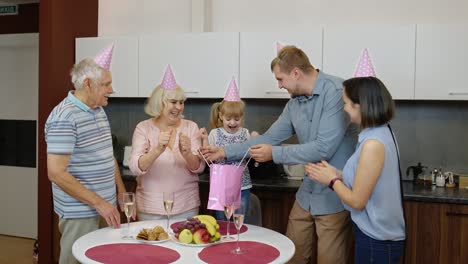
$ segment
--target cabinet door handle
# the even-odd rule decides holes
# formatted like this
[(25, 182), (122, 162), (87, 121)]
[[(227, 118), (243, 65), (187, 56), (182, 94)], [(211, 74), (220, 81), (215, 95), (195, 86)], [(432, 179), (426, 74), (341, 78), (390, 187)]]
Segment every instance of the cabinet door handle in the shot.
[(287, 94), (286, 92), (279, 90), (280, 91), (270, 90), (266, 90), (265, 93), (268, 94), (279, 94), (284, 95), (282, 94)]
[(446, 212), (446, 216), (455, 216), (468, 217), (468, 213), (458, 212)]
[(468, 92), (450, 92), (447, 94), (452, 95), (468, 95)]
[(189, 94), (197, 94), (200, 92), (198, 91), (184, 91), (184, 93)]

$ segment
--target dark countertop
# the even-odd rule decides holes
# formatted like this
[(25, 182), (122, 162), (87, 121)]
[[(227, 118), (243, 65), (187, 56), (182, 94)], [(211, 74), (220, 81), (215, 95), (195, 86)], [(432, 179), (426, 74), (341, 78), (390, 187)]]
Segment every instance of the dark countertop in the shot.
[[(438, 203), (459, 204), (468, 205), (468, 189), (458, 189), (458, 187), (452, 188), (442, 188), (433, 186), (429, 187), (415, 185), (411, 182), (403, 181), (403, 187), (404, 197), (405, 201), (412, 201)], [(294, 180), (290, 180), (286, 178), (278, 177), (272, 178), (252, 179), (253, 190), (264, 190), (273, 191), (292, 192), (296, 192), (299, 187), (302, 183), (302, 181)], [(124, 181), (134, 181), (135, 177), (128, 168), (121, 168), (121, 174)], [(200, 174), (200, 183), (209, 183), (209, 174)]]

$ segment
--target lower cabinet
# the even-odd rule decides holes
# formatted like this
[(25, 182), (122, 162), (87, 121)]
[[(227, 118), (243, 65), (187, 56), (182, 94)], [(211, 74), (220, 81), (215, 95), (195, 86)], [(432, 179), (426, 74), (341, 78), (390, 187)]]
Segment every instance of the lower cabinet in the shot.
[(447, 204), (406, 201), (404, 206), (407, 220), (407, 239), (405, 263), (468, 263), (468, 205)]

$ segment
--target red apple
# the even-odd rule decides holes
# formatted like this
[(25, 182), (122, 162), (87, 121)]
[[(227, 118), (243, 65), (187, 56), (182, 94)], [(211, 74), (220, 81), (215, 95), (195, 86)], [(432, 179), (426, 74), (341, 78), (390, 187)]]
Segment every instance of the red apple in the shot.
[(206, 229), (201, 228), (197, 230), (196, 230), (194, 234), (193, 235), (193, 241), (197, 244), (203, 244), (208, 243), (210, 239), (210, 235)]

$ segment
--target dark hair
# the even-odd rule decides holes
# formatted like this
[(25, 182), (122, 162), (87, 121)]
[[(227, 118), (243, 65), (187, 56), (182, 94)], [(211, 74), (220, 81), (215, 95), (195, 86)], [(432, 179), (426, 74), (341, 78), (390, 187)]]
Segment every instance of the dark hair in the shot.
[(300, 49), (294, 46), (284, 46), (277, 55), (277, 57), (272, 60), (271, 65), (271, 72), (275, 66), (278, 65), (281, 72), (289, 74), (295, 66), (301, 70), (306, 73), (313, 72), (314, 68), (311, 64), (306, 54)]
[(213, 104), (211, 108), (210, 119), (210, 126), (212, 129), (216, 128), (223, 127), (223, 122), (221, 118), (221, 115), (228, 117), (237, 117), (241, 118), (244, 116), (245, 104), (243, 101), (226, 101), (222, 100), (224, 101), (218, 102)]
[(349, 79), (343, 82), (344, 90), (347, 97), (354, 103), (360, 105), (361, 117), (361, 128), (375, 127), (383, 125), (389, 122), (394, 117), (395, 106), (391, 95), (383, 83), (377, 77), (358, 77)]

